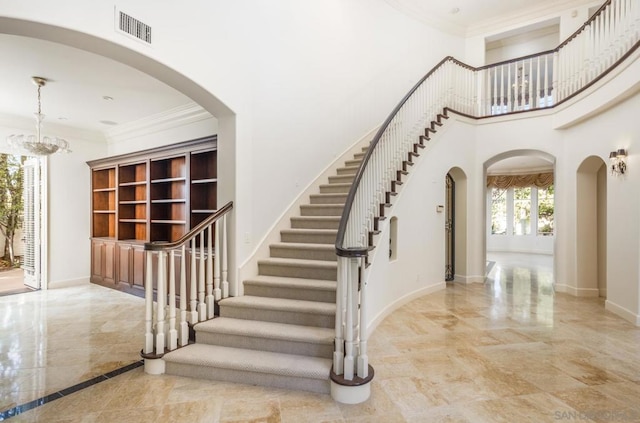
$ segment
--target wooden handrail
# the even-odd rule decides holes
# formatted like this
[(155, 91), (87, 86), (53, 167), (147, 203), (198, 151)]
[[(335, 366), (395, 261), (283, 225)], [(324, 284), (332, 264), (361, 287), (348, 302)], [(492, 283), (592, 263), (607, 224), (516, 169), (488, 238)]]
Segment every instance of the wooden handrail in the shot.
[[(553, 49), (512, 59), (478, 67), (474, 67), (458, 60), (451, 56), (445, 57), (413, 86), (388, 116), (374, 137), (355, 175), (354, 180), (347, 197), (339, 225), (335, 246), (336, 254), (341, 257), (362, 257), (367, 256), (370, 247), (344, 247), (344, 239), (349, 218), (356, 194), (368, 163), (378, 143), (394, 118), (409, 99), (424, 82), (439, 68), (449, 61), (457, 65), (474, 72), (546, 55), (556, 53), (574, 39), (601, 14), (610, 5), (612, 0), (606, 0), (598, 10), (578, 29), (557, 47)], [(638, 41), (626, 54), (591, 81), (575, 92), (555, 103), (550, 107), (555, 107), (580, 93), (594, 84), (608, 73), (631, 54), (640, 46)], [(451, 109), (446, 104), (444, 110), (448, 109), (465, 116), (475, 119), (491, 116), (474, 116)], [(510, 112), (518, 113), (523, 111)]]
[(158, 242), (150, 242), (144, 244), (144, 250), (151, 251), (164, 251), (174, 249), (184, 245), (206, 228), (226, 214), (233, 208), (233, 203), (231, 200), (221, 208), (217, 210), (208, 217), (193, 228), (179, 239), (171, 242), (162, 241)]

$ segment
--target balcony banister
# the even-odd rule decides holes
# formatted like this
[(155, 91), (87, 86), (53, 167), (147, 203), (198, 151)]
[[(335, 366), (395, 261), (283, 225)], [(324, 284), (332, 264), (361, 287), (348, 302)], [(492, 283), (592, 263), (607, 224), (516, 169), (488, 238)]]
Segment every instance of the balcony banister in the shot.
[(384, 210), (390, 206), (390, 193), (396, 194), (396, 190), (419, 148), (424, 149), (449, 111), (474, 119), (555, 107), (574, 97), (597, 82), (636, 51), (640, 44), (640, 3), (636, 0), (607, 0), (582, 26), (554, 49), (477, 67), (470, 66), (450, 56), (444, 58), (412, 87), (384, 121), (366, 151), (349, 190), (339, 224), (335, 247), (338, 263), (335, 350), (331, 380), (342, 385), (358, 384), (368, 377), (366, 328), (367, 280), (368, 253), (374, 247), (371, 234), (380, 233), (385, 219)]

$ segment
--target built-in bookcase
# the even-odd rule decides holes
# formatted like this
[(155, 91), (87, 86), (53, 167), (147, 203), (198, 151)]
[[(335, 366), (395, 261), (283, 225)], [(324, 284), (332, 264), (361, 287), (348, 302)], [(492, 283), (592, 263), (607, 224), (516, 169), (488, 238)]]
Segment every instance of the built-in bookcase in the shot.
[(143, 282), (144, 264), (143, 244), (147, 242), (176, 241), (217, 209), (217, 140), (214, 136), (187, 142), (88, 162), (92, 172), (92, 281), (123, 290), (138, 293)]
[(210, 151), (196, 152), (192, 153), (190, 157), (191, 181), (190, 187), (191, 209), (191, 228), (203, 221), (207, 216), (216, 211), (217, 187), (217, 151), (211, 149)]
[(105, 169), (93, 169), (92, 174), (92, 231), (93, 237), (115, 237), (116, 229), (116, 177), (114, 168), (107, 168)]
[(119, 177), (118, 184), (118, 240), (124, 240), (147, 241), (147, 236), (148, 206), (147, 208), (148, 196), (147, 194), (148, 188), (147, 162), (139, 162), (141, 163), (124, 164), (118, 166), (118, 173)]

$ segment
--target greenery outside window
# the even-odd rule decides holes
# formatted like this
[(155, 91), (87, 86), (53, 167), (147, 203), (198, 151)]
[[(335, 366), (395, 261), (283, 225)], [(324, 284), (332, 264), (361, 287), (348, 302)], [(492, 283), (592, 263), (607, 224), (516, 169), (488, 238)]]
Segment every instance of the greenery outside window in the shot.
[(518, 188), (517, 187), (513, 189), (514, 193), (514, 211), (513, 215), (514, 227), (514, 235), (529, 235), (531, 232), (531, 199), (532, 187)]
[(552, 185), (545, 189), (538, 189), (538, 216), (537, 233), (542, 236), (553, 235), (554, 229), (554, 186)]
[(505, 189), (493, 188), (491, 192), (491, 234), (496, 235), (504, 235), (507, 231), (507, 190)]
[(552, 236), (554, 232), (554, 186), (550, 185), (546, 188), (539, 188), (535, 186), (500, 188), (493, 187), (488, 192), (488, 205), (490, 209), (490, 235), (502, 235), (525, 236), (534, 234), (540, 236)]

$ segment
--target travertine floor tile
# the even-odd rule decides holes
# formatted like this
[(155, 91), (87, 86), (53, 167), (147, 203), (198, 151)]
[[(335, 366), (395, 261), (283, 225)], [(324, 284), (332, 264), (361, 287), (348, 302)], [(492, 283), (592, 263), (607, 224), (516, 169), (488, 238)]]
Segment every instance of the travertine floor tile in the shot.
[[(446, 289), (415, 300), (395, 311), (376, 328), (369, 342), (369, 359), (375, 370), (371, 399), (360, 405), (337, 404), (328, 396), (255, 386), (168, 376), (150, 376), (138, 368), (11, 418), (10, 422), (280, 422), (416, 422), (501, 423), (578, 421), (576, 416), (593, 416), (590, 421), (605, 421), (614, 412), (630, 421), (640, 421), (640, 329), (605, 311), (603, 299), (574, 297), (553, 292), (549, 269), (538, 260), (525, 269), (527, 262), (497, 263), (485, 284), (449, 284)], [(0, 323), (0, 406), (3, 410), (138, 360), (143, 329), (143, 300), (93, 285), (85, 287), (24, 294), (20, 297), (0, 297), (0, 306), (8, 317)], [(74, 302), (59, 301), (72, 295)]]

